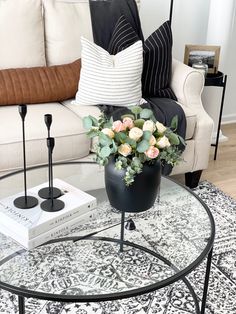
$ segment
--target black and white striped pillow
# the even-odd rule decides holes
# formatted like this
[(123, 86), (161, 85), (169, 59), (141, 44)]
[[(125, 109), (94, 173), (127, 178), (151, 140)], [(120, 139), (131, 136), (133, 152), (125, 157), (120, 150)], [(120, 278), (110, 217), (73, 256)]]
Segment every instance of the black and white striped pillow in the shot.
[(138, 36), (134, 30), (129, 22), (127, 22), (126, 18), (122, 15), (116, 24), (109, 44), (108, 51), (110, 54), (115, 55), (119, 52), (125, 49), (136, 42), (136, 41), (140, 40)]
[[(158, 29), (154, 33), (148, 37), (143, 46), (144, 50), (144, 64), (142, 78), (142, 89), (144, 97), (156, 97), (171, 98), (176, 100), (176, 96), (170, 87), (172, 56), (172, 34), (169, 21), (167, 21)], [(113, 32), (108, 50), (110, 54), (115, 54), (131, 45), (139, 39), (135, 31), (125, 17), (121, 16), (117, 23)]]
[(172, 60), (172, 34), (169, 20), (163, 24), (153, 33), (145, 40), (144, 45), (144, 65), (142, 79), (142, 84), (143, 96), (153, 97), (155, 96), (165, 98), (171, 98), (176, 100), (176, 96), (170, 87), (171, 72)]
[(108, 52), (99, 46), (82, 37), (81, 39), (82, 47), (82, 51), (81, 55), (82, 65), (80, 76), (79, 86), (75, 102), (80, 105), (93, 105), (104, 104), (118, 106), (129, 106), (139, 104), (142, 95), (141, 86), (141, 82), (143, 63), (143, 48), (142, 41), (138, 41), (129, 47), (113, 56)]

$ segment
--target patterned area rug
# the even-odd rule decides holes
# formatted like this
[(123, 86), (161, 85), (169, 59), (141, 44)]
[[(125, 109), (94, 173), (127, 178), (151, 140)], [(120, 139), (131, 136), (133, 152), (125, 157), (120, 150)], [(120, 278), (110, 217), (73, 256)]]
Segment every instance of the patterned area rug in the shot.
[[(207, 182), (202, 182), (195, 192), (209, 207), (215, 219), (216, 227), (216, 236), (210, 282), (206, 314), (236, 314), (236, 201), (228, 196), (211, 184)], [(194, 303), (191, 296), (182, 281), (175, 284), (162, 289), (157, 292), (144, 295), (140, 297), (118, 301), (97, 303), (75, 304), (67, 304), (43, 301), (31, 299), (26, 302), (26, 314), (111, 314), (152, 314), (156, 313), (165, 314), (182, 314), (195, 313)], [(0, 289), (0, 313), (7, 314), (18, 313), (18, 306), (16, 297)], [(206, 264), (202, 263), (188, 278), (192, 284), (198, 296), (201, 298)]]

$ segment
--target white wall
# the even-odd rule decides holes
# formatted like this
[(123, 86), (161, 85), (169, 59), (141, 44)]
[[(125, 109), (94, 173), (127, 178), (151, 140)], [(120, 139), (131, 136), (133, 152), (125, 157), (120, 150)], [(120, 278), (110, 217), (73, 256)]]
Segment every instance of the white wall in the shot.
[[(236, 121), (236, 61), (235, 57), (236, 53), (236, 0), (174, 0), (174, 6), (172, 23), (173, 41), (173, 56), (177, 59), (182, 61), (184, 57), (185, 44), (218, 44), (222, 46), (220, 61), (220, 66), (219, 70), (228, 74), (228, 83), (226, 93), (225, 103), (223, 115), (223, 121)], [(164, 22), (169, 18), (169, 14), (170, 0), (141, 0), (140, 13), (141, 21), (145, 38), (147, 37)], [(216, 92), (217, 103), (214, 104), (215, 107), (219, 107), (218, 98), (220, 103), (220, 91)], [(217, 117), (217, 111), (213, 115)]]
[[(206, 36), (208, 23), (209, 10), (210, 0), (175, 0), (174, 3), (172, 23), (173, 41), (174, 42), (173, 49), (173, 56), (177, 59), (182, 61), (184, 57), (185, 44), (204, 44), (206, 40)], [(169, 18), (170, 0), (141, 0), (140, 14), (144, 35), (146, 38), (150, 34)]]

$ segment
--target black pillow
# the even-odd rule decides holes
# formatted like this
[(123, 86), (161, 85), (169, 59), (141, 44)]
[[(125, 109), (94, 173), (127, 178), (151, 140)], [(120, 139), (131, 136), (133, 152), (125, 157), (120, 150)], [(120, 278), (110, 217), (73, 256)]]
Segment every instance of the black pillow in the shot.
[(119, 19), (116, 24), (109, 44), (108, 51), (110, 54), (114, 55), (130, 46), (139, 40), (138, 36), (131, 25), (126, 19), (123, 14)]
[[(144, 62), (142, 80), (143, 97), (155, 97), (170, 98), (176, 100), (178, 99), (176, 97), (170, 86), (172, 59), (172, 35), (170, 23), (167, 21), (162, 25), (152, 34), (147, 38), (143, 45), (144, 51)], [(123, 15), (122, 15), (116, 24), (110, 42), (108, 50), (109, 53), (114, 55), (136, 42), (139, 38), (138, 36), (130, 24)]]
[(177, 100), (175, 95), (170, 86), (171, 73), (172, 61), (172, 34), (169, 20), (163, 24), (153, 33), (145, 40), (144, 45), (144, 62), (142, 80), (142, 84), (143, 96), (150, 97), (156, 97), (171, 98)]

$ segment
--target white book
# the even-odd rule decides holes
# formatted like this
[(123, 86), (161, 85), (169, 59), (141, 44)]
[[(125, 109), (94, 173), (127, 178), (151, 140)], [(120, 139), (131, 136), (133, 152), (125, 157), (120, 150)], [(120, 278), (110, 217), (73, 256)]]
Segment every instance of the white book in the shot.
[(41, 188), (48, 186), (48, 182), (28, 190), (28, 195), (34, 196), (39, 199), (39, 204), (35, 207), (31, 209), (19, 209), (14, 206), (14, 199), (23, 195), (23, 192), (0, 200), (0, 222), (12, 230), (27, 241), (39, 235), (86, 213), (97, 206), (96, 198), (86, 193), (59, 179), (55, 179), (52, 184), (63, 192), (63, 194), (59, 199), (65, 203), (65, 207), (61, 210), (56, 212), (46, 212), (41, 209), (40, 205), (44, 200), (39, 198), (38, 192)]
[[(22, 246), (28, 250), (30, 250), (47, 242), (53, 239), (64, 236), (73, 236), (73, 234), (71, 234), (75, 229), (84, 224), (87, 224), (94, 219), (96, 214), (96, 210), (91, 210), (91, 211), (85, 214), (75, 218), (44, 233), (39, 235), (39, 236), (27, 240), (26, 238), (21, 236), (16, 232), (12, 229), (1, 223), (0, 224), (0, 232), (10, 237)], [(86, 234), (88, 233), (90, 232), (86, 230)], [(85, 235), (85, 234), (81, 234), (81, 235)]]

